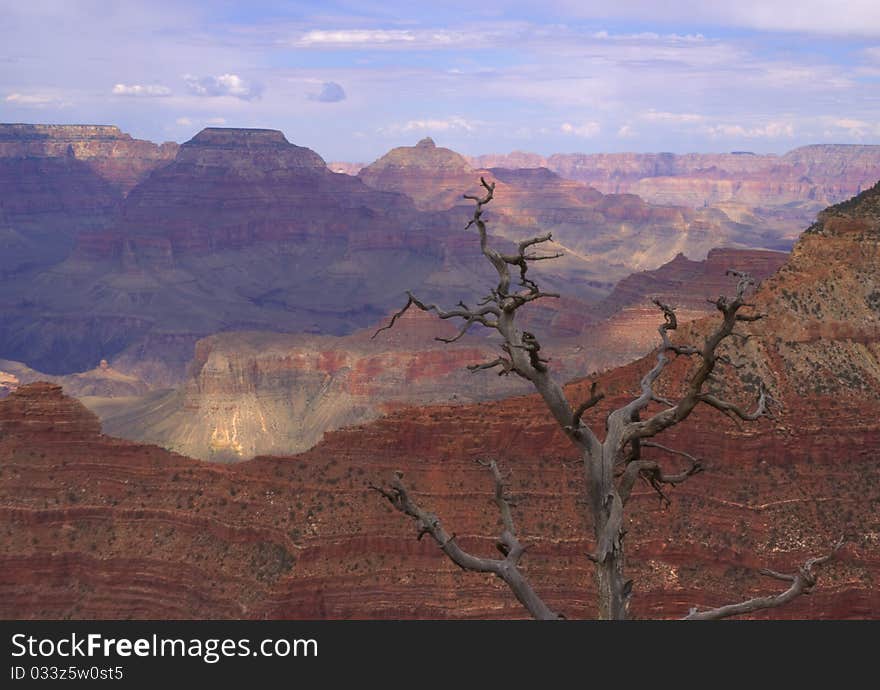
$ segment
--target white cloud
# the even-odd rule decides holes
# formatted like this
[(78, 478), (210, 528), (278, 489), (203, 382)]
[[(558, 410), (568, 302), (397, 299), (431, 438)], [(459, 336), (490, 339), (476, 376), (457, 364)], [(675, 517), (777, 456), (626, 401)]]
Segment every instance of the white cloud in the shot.
[(4, 100), (9, 103), (25, 106), (36, 107), (47, 107), (51, 106), (62, 107), (70, 105), (55, 95), (35, 93), (25, 94), (14, 92), (7, 95)]
[(636, 136), (637, 132), (629, 125), (623, 125), (618, 129), (617, 136), (620, 138), (630, 138)]
[(202, 118), (193, 118), (186, 116), (176, 118), (175, 124), (188, 127), (197, 124), (209, 125), (214, 126), (226, 124), (227, 120), (222, 117), (212, 117), (204, 119)]
[(852, 118), (842, 118), (828, 117), (823, 119), (826, 124), (826, 128), (823, 134), (827, 137), (838, 137), (842, 134), (851, 138), (860, 139), (870, 136), (880, 136), (880, 123), (873, 123), (863, 120)]
[(345, 29), (343, 30), (314, 30), (308, 31), (293, 39), (292, 46), (304, 48), (326, 48), (335, 49), (348, 47), (367, 48), (404, 48), (409, 47), (422, 48), (429, 47), (433, 48), (464, 44), (473, 38), (470, 32), (439, 29), (429, 30)]
[(116, 83), (112, 89), (112, 94), (120, 96), (151, 97), (163, 97), (172, 95), (171, 89), (166, 86), (160, 85), (150, 85), (132, 84)]
[(415, 131), (446, 131), (457, 130), (470, 132), (476, 130), (476, 124), (459, 116), (453, 116), (443, 119), (422, 119), (410, 120), (401, 126), (388, 128), (392, 131), (412, 132)]
[(581, 124), (577, 125), (566, 122), (562, 124), (560, 128), (563, 133), (577, 136), (585, 138), (590, 138), (598, 135), (601, 130), (601, 127), (599, 123), (595, 121), (588, 121)]
[(189, 92), (197, 96), (212, 97), (230, 96), (243, 100), (252, 100), (258, 98), (262, 91), (262, 87), (256, 83), (248, 82), (236, 74), (226, 73), (218, 76), (197, 77), (192, 75), (184, 75), (183, 79)]
[(705, 131), (710, 137), (717, 138), (721, 137), (738, 138), (790, 138), (795, 136), (795, 130), (793, 124), (789, 122), (774, 121), (762, 126), (748, 127), (737, 124), (720, 124), (707, 127)]
[(705, 24), (771, 31), (828, 34), (880, 35), (880, 4), (873, 0), (848, 0), (845, 4), (820, 0), (744, 0), (733, 3), (707, 2), (703, 0), (668, 0), (662, 3), (646, 3), (642, 0), (618, 0), (614, 4), (599, 0), (550, 0), (546, 3), (555, 9), (569, 12), (577, 16), (595, 19), (637, 19), (642, 22), (687, 23), (691, 25)]
[(702, 122), (706, 118), (702, 115), (693, 113), (676, 113), (652, 110), (648, 110), (640, 116), (642, 119), (653, 122), (659, 122), (679, 124), (690, 124)]
[(411, 43), (417, 41), (414, 32), (403, 30), (313, 30), (306, 33), (294, 40), (294, 44), (305, 47), (339, 47), (350, 45), (389, 44), (398, 43)]

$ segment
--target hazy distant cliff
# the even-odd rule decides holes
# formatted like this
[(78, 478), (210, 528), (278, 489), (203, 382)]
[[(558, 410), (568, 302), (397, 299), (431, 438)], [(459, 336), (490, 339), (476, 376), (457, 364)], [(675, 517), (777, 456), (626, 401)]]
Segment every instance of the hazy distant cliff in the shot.
[(605, 193), (634, 193), (653, 203), (681, 204), (694, 207), (722, 202), (740, 202), (751, 206), (780, 205), (795, 202), (812, 202), (821, 206), (840, 201), (874, 184), (880, 177), (880, 146), (827, 144), (801, 147), (781, 156), (746, 152), (675, 154), (671, 153), (557, 154), (546, 157), (522, 152), (483, 155), (471, 159), (479, 167), (545, 167), (567, 178), (582, 181)]

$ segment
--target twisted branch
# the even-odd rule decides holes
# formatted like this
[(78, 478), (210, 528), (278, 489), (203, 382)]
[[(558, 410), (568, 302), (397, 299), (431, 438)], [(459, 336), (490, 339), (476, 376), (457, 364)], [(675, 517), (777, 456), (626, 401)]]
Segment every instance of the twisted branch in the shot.
[(418, 540), (429, 534), (444, 553), (457, 565), (464, 570), (485, 573), (491, 573), (503, 580), (535, 619), (544, 620), (558, 620), (563, 617), (549, 608), (534, 590), (520, 569), (519, 563), (526, 550), (516, 536), (509, 498), (506, 494), (504, 482), (496, 461), (479, 463), (491, 470), (495, 485), (495, 500), (502, 517), (503, 529), (495, 545), (505, 558), (493, 559), (478, 557), (467, 552), (458, 545), (455, 534), (450, 535), (446, 532), (437, 516), (422, 509), (411, 497), (402, 479), (403, 475), (400, 471), (395, 473), (388, 488), (370, 484), (370, 488), (385, 497), (394, 509), (415, 519), (418, 527)]
[(784, 574), (765, 569), (758, 571), (763, 575), (791, 583), (790, 587), (780, 594), (755, 598), (742, 602), (723, 606), (699, 612), (695, 607), (683, 620), (717, 620), (750, 613), (765, 609), (778, 607), (786, 604), (801, 595), (811, 593), (817, 582), (817, 576), (813, 569), (830, 561), (846, 542), (842, 536), (826, 555), (809, 559), (793, 574)]
[[(735, 298), (721, 296), (712, 302), (722, 314), (722, 323), (706, 339), (701, 349), (672, 345), (667, 332), (678, 327), (672, 308), (655, 301), (664, 313), (665, 323), (658, 328), (663, 343), (657, 357), (657, 365), (646, 374), (641, 383), (642, 392), (639, 397), (613, 414), (618, 416), (618, 423), (627, 423), (620, 439), (621, 448), (634, 439), (651, 437), (687, 418), (698, 403), (704, 403), (726, 413), (731, 413), (751, 422), (767, 413), (767, 399), (766, 388), (762, 382), (756, 412), (746, 413), (735, 405), (703, 392), (704, 383), (713, 379), (713, 372), (720, 358), (723, 364), (729, 361), (716, 354), (718, 348), (723, 341), (732, 335), (746, 336), (733, 332), (736, 322), (747, 319), (738, 319), (740, 308), (754, 306), (745, 302), (745, 293), (755, 285), (755, 281), (746, 273), (730, 270), (726, 274), (738, 278)], [(658, 399), (653, 390), (653, 385), (669, 361), (666, 351), (678, 354), (698, 354), (702, 361), (690, 378), (684, 396), (675, 404), (643, 421), (631, 421), (635, 413), (646, 408), (651, 401)]]
[(638, 448), (652, 447), (668, 453), (684, 457), (691, 461), (690, 466), (681, 472), (672, 474), (666, 473), (657, 462), (652, 460), (636, 459), (627, 464), (618, 487), (618, 492), (624, 505), (629, 501), (636, 479), (641, 476), (658, 494), (662, 503), (670, 505), (671, 501), (662, 488), (664, 484), (673, 486), (682, 483), (691, 477), (704, 471), (704, 466), (701, 460), (686, 452), (674, 449), (650, 441), (641, 441)]

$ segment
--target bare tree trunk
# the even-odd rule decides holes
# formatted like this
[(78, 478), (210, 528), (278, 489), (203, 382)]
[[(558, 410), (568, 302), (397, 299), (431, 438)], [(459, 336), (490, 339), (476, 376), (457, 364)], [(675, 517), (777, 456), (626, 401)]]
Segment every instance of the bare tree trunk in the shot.
[(600, 457), (595, 458), (585, 453), (586, 483), (590, 490), (589, 504), (591, 509), (597, 550), (591, 557), (596, 567), (599, 618), (605, 620), (622, 620), (627, 618), (628, 593), (624, 575), (625, 560), (623, 544), (622, 503), (614, 483), (613, 455), (607, 438)]
[(628, 616), (627, 597), (624, 592), (625, 582), (623, 573), (624, 563), (624, 555), (622, 549), (614, 554), (609, 554), (604, 562), (596, 564), (598, 591), (599, 619), (604, 620), (625, 620)]

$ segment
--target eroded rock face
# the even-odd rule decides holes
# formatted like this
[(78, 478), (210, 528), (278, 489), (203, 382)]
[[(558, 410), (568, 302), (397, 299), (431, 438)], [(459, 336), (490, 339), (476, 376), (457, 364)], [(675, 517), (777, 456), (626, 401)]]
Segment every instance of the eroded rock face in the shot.
[[(529, 392), (520, 378), (472, 375), (465, 366), (493, 360), (498, 354), (493, 341), (478, 329), (452, 346), (435, 339), (455, 337), (456, 327), (415, 309), (402, 316), (392, 329), (373, 334), (390, 320), (390, 315), (372, 327), (346, 336), (285, 335), (262, 332), (222, 333), (198, 341), (188, 379), (173, 391), (152, 393), (140, 399), (89, 400), (87, 405), (101, 417), (106, 434), (158, 444), (201, 459), (225, 461), (246, 459), (258, 454), (300, 452), (316, 444), (326, 431), (368, 421), (397, 406), (432, 403), (460, 404)], [(654, 296), (677, 306), (681, 324), (713, 312), (706, 298), (729, 290), (728, 268), (749, 272), (761, 281), (786, 260), (784, 253), (750, 250), (713, 250), (705, 262), (690, 261), (682, 256), (654, 271), (636, 274), (621, 282), (608, 298), (593, 306), (569, 298), (539, 302), (523, 312), (523, 327), (542, 335), (542, 342), (561, 381), (635, 360), (656, 346), (658, 310), (651, 300)]]
[(262, 454), (287, 454), (305, 450), (316, 444), (327, 430), (366, 422), (403, 405), (429, 402), (454, 404), (503, 396), (527, 390), (516, 380), (496, 377), (476, 378), (465, 366), (495, 358), (493, 345), (484, 338), (468, 337), (452, 345), (435, 341), (435, 337), (453, 338), (457, 328), (415, 309), (399, 319), (393, 330), (384, 331), (372, 338), (378, 326), (343, 337), (275, 334), (263, 332), (224, 333), (198, 341), (189, 379), (177, 390), (123, 405), (116, 401), (95, 401), (88, 404), (101, 416), (105, 433), (156, 444), (211, 461), (238, 461)]
[(3, 322), (11, 310), (5, 304), (7, 298), (13, 306), (21, 301), (20, 291), (41, 272), (63, 260), (70, 254), (80, 233), (104, 232), (115, 223), (123, 196), (152, 170), (168, 161), (174, 155), (176, 144), (156, 145), (150, 142), (133, 139), (115, 127), (91, 125), (54, 125), (0, 124), (0, 283), (1, 329), (15, 327)]
[(145, 395), (149, 389), (148, 385), (141, 379), (118, 371), (105, 360), (101, 360), (99, 366), (89, 371), (60, 376), (55, 376), (34, 370), (21, 363), (0, 359), (0, 387), (3, 387), (4, 375), (12, 382), (7, 386), (13, 391), (17, 386), (37, 382), (53, 383), (62, 387), (65, 394), (77, 398), (93, 397), (110, 398), (131, 398)]
[(692, 261), (681, 254), (656, 270), (636, 273), (621, 281), (609, 296), (582, 314), (588, 316), (577, 339), (585, 365), (580, 371), (599, 371), (635, 360), (658, 345), (658, 309), (653, 302), (655, 298), (674, 307), (680, 324), (714, 314), (716, 310), (710, 301), (731, 291), (731, 279), (726, 273), (731, 270), (748, 273), (758, 282), (766, 280), (785, 264), (789, 254), (772, 251), (728, 249), (712, 249), (704, 261)]
[(753, 207), (808, 202), (824, 205), (837, 202), (873, 185), (880, 176), (880, 147), (867, 145), (812, 145), (795, 149), (782, 156), (741, 152), (711, 154), (633, 153), (603, 154), (556, 154), (546, 157), (520, 152), (482, 156), (472, 159), (476, 167), (546, 167), (567, 178), (582, 181), (605, 193), (634, 193), (653, 203), (669, 203), (695, 207), (722, 202), (738, 201)]
[[(7, 546), (0, 555), (0, 613), (7, 617), (211, 617), (365, 618), (523, 617), (523, 610), (496, 580), (460, 571), (367, 487), (400, 469), (424, 505), (439, 514), (465, 547), (491, 554), (498, 521), (486, 472), (473, 460), (497, 457), (510, 471), (519, 529), (532, 545), (527, 557), (529, 577), (550, 605), (573, 617), (595, 615), (590, 533), (580, 501), (582, 485), (573, 450), (534, 395), (472, 405), (405, 408), (365, 426), (328, 433), (320, 445), (297, 457), (259, 459), (233, 465), (203, 464), (159, 449), (99, 436), (96, 419), (53, 386), (22, 386), (0, 404), (0, 513)], [(750, 326), (755, 335), (732, 354), (740, 368), (725, 372), (725, 392), (746, 403), (761, 377), (777, 402), (775, 418), (739, 427), (712, 410), (700, 409), (661, 440), (705, 459), (706, 470), (670, 492), (672, 506), (662, 511), (651, 488), (638, 489), (628, 508), (627, 553), (635, 617), (678, 617), (692, 606), (712, 606), (775, 590), (779, 584), (756, 574), (762, 566), (786, 572), (846, 534), (850, 544), (822, 571), (816, 592), (766, 615), (799, 618), (873, 618), (880, 607), (877, 510), (880, 473), (875, 457), (880, 441), (876, 311), (865, 299), (877, 275), (876, 224), (868, 220), (879, 189), (848, 206), (830, 210), (796, 248), (791, 263), (762, 286), (753, 301), (768, 317)], [(606, 398), (588, 415), (599, 429), (606, 411), (637, 395), (640, 377), (654, 363), (651, 357), (597, 376)], [(682, 356), (669, 368), (657, 393), (673, 397), (690, 363)], [(713, 323), (701, 320), (681, 329), (681, 338), (703, 336)], [(571, 401), (585, 399), (591, 379), (567, 387)], [(824, 323), (849, 323), (845, 333)]]
[(135, 139), (120, 131), (118, 127), (105, 125), (60, 125), (0, 124), (0, 159), (71, 159), (84, 162), (91, 170), (125, 194), (157, 167), (174, 158), (177, 150), (177, 144), (170, 142), (158, 145), (148, 141)]
[[(357, 174), (373, 188), (406, 193), (420, 208), (440, 210), (472, 203), (462, 198), (462, 189), (473, 195), (484, 195), (477, 183), (480, 177), (496, 184), (495, 201), (485, 210), (492, 232), (516, 241), (531, 235), (549, 232), (567, 254), (580, 260), (571, 270), (612, 283), (633, 271), (656, 268), (682, 251), (695, 260), (703, 258), (709, 249), (721, 245), (770, 248), (788, 248), (791, 240), (780, 235), (776, 226), (759, 219), (717, 209), (651, 204), (634, 194), (604, 194), (594, 188), (560, 176), (546, 167), (520, 168), (509, 167), (471, 168), (465, 158), (449, 149), (438, 147), (431, 141), (423, 141), (415, 146), (396, 148)], [(530, 162), (516, 155), (512, 160), (515, 164)]]
[[(211, 128), (181, 146), (174, 161), (159, 168), (126, 196), (114, 227), (79, 233), (75, 252), (65, 261), (27, 281), (10, 284), (0, 322), (0, 353), (55, 375), (91, 369), (102, 359), (130, 359), (134, 350), (150, 356), (127, 371), (159, 383), (180, 375), (177, 344), (184, 337), (193, 340), (223, 330), (258, 329), (342, 334), (374, 322), (400, 301), (407, 288), (421, 288), (426, 297), (453, 299), (459, 286), (471, 283), (477, 273), (479, 248), (461, 229), (464, 225), (439, 215), (420, 213), (405, 196), (371, 189), (355, 178), (330, 172), (316, 153), (289, 143), (278, 131)], [(160, 344), (167, 343), (174, 350), (166, 353)]]
[(447, 148), (437, 147), (432, 139), (425, 138), (412, 147), (399, 147), (392, 150), (373, 163), (361, 169), (357, 174), (369, 186), (378, 189), (400, 192), (413, 199), (418, 207), (427, 210), (444, 210), (461, 202), (462, 189), (469, 189), (475, 181), (474, 171), (463, 156)]
[(471, 159), (474, 166), (544, 166), (566, 178), (581, 181), (607, 194), (635, 194), (649, 203), (713, 209), (720, 212), (733, 221), (748, 226), (762, 228), (767, 237), (778, 237), (780, 244), (764, 244), (767, 248), (788, 249), (781, 241), (793, 241), (823, 207), (843, 200), (873, 185), (880, 177), (880, 147), (865, 145), (813, 145), (798, 148), (781, 156), (736, 152), (720, 154), (555, 154), (547, 158), (518, 152), (508, 155), (490, 155)]

